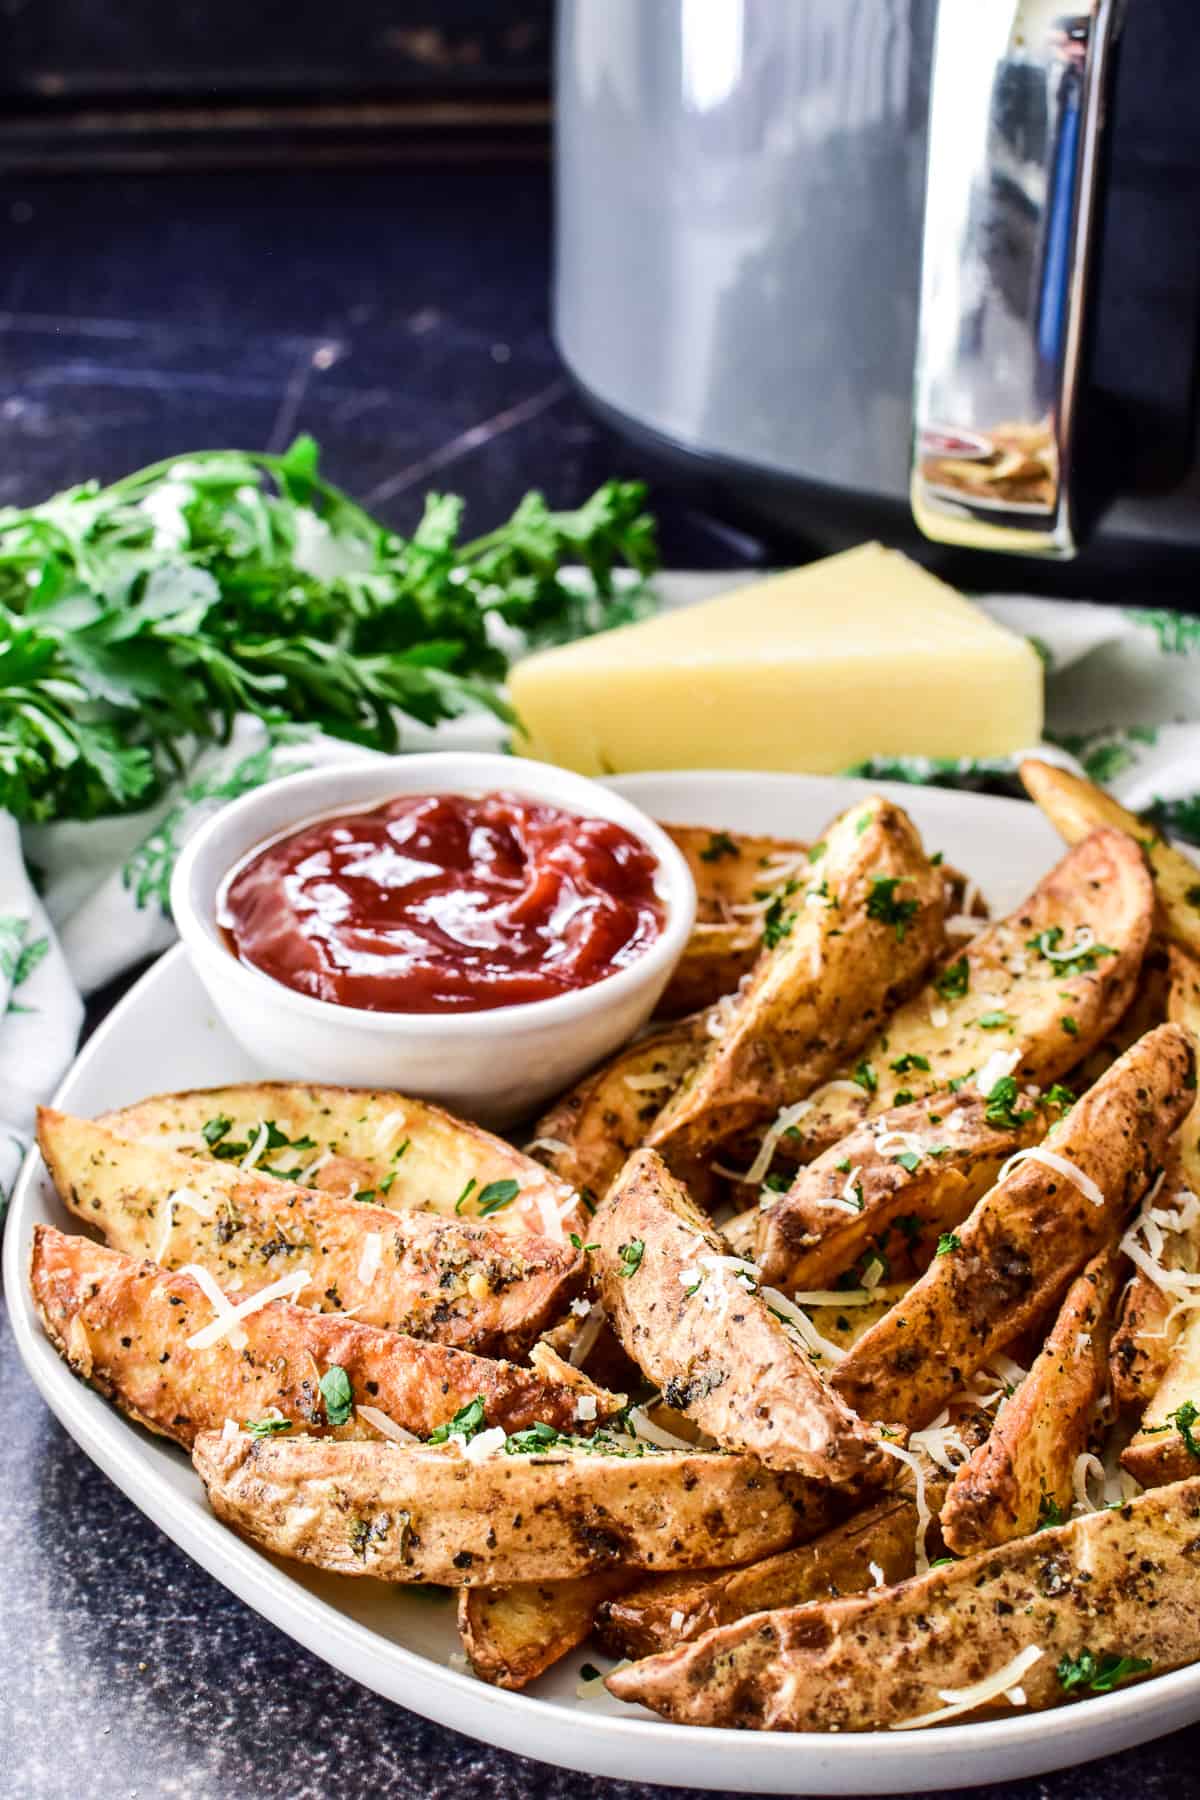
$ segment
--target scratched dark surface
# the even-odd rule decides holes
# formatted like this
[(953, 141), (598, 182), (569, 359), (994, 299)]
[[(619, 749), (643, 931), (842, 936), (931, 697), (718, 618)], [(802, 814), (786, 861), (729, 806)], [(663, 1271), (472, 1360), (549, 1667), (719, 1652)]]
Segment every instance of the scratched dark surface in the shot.
[[(32, 499), (63, 485), (199, 446), (283, 446), (295, 430), (312, 430), (325, 445), (328, 471), (401, 528), (414, 520), (425, 487), (441, 483), (466, 495), (480, 529), (505, 513), (531, 484), (565, 505), (613, 472), (638, 473), (635, 457), (615, 454), (568, 391), (546, 331), (548, 189), (543, 167), (488, 170), (265, 174), (12, 184), (0, 197), (0, 502)], [(0, 1321), (0, 1465), (5, 1533), (0, 1609), (0, 1792), (17, 1800), (123, 1800), (386, 1795), (411, 1800), (647, 1800), (655, 1789), (570, 1775), (481, 1746), (376, 1698), (300, 1650), (189, 1562), (85, 1458), (53, 1420), (18, 1367), (6, 1318)], [(1025, 1783), (975, 1790), (996, 1800), (1174, 1800), (1197, 1791), (1195, 1730), (1109, 1761)], [(668, 562), (730, 567), (762, 554), (763, 547), (707, 520), (677, 494), (657, 494)], [(1080, 1755), (1087, 1756), (1087, 1710), (1079, 1712)]]

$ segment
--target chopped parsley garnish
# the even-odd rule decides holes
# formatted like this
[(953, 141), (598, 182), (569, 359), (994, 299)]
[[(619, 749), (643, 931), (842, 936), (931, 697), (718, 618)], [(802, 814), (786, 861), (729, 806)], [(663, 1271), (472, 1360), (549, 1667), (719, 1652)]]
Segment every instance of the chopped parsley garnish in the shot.
[(929, 858), (930, 867), (941, 867), (944, 861), (944, 853), (939, 851), (932, 854)]
[[(270, 1151), (287, 1148), (300, 1152), (307, 1152), (316, 1149), (315, 1141), (306, 1135), (292, 1140), (271, 1120), (261, 1121), (250, 1129), (244, 1139), (232, 1140), (227, 1136), (233, 1122), (222, 1115), (208, 1121), (202, 1129), (202, 1134), (212, 1153), (218, 1159), (228, 1161), (240, 1161), (248, 1156), (265, 1129), (266, 1136), (258, 1154), (263, 1155)], [(283, 1171), (260, 1164), (256, 1172), (282, 1179), (295, 1179), (299, 1170)]]
[(396, 1177), (397, 1171), (393, 1170), (379, 1183), (378, 1191), (382, 1194), (387, 1195), (390, 1191)]
[(370, 1203), (374, 1201), (376, 1197), (376, 1190), (372, 1189), (364, 1189), (355, 1191), (352, 1198), (355, 1202), (362, 1203)]
[(599, 1242), (584, 1243), (576, 1232), (570, 1232), (569, 1239), (574, 1248), (585, 1253), (594, 1251), (600, 1248)]
[(791, 1177), (783, 1172), (776, 1172), (767, 1175), (762, 1185), (763, 1191), (777, 1194), (786, 1193), (791, 1185)]
[(1055, 1081), (1044, 1096), (1044, 1104), (1060, 1111), (1065, 1115), (1074, 1106), (1076, 1097), (1072, 1090), (1064, 1084)]
[(878, 1078), (871, 1064), (864, 1059), (859, 1062), (851, 1073), (850, 1079), (865, 1090), (869, 1094), (874, 1094), (878, 1088)]
[(1000, 1078), (994, 1083), (988, 1096), (985, 1111), (985, 1121), (1002, 1129), (1017, 1130), (1033, 1117), (1033, 1109), (1017, 1110), (1015, 1105), (1019, 1092), (1017, 1081), (1012, 1074)]
[(557, 1430), (545, 1422), (537, 1421), (530, 1428), (507, 1436), (505, 1447), (505, 1454), (529, 1454), (545, 1450), (563, 1441), (570, 1442)]
[(327, 1421), (332, 1426), (341, 1426), (348, 1421), (353, 1410), (353, 1393), (350, 1381), (344, 1368), (332, 1363), (320, 1379), (319, 1385), (324, 1403)]
[[(411, 1138), (406, 1138), (399, 1148), (392, 1153), (392, 1161), (397, 1162), (403, 1158), (411, 1145)], [(391, 1174), (388, 1178), (389, 1182), (395, 1177)]]
[(915, 1069), (922, 1072), (930, 1072), (930, 1064), (928, 1059), (915, 1053), (904, 1053), (888, 1065), (892, 1071), (899, 1074), (903, 1074)]
[(263, 1438), (288, 1433), (293, 1427), (293, 1421), (286, 1419), (263, 1419), (254, 1421), (245, 1421), (243, 1428), (256, 1438)]
[(1067, 1522), (1067, 1518), (1052, 1494), (1043, 1494), (1040, 1501), (1036, 1530), (1039, 1531), (1060, 1526)]
[(950, 964), (935, 977), (933, 984), (936, 990), (943, 999), (951, 1000), (963, 998), (969, 990), (969, 968), (966, 957), (962, 956)]
[(961, 1238), (955, 1233), (949, 1232), (940, 1234), (935, 1255), (940, 1256), (952, 1254), (961, 1248)]
[(786, 907), (785, 900), (797, 891), (799, 883), (793, 879), (788, 881), (773, 897), (764, 916), (763, 942), (767, 949), (773, 949), (791, 933), (796, 917), (795, 910)]
[(620, 1273), (623, 1278), (631, 1278), (641, 1266), (645, 1250), (644, 1240), (635, 1238), (620, 1246), (618, 1254), (622, 1265)]
[(226, 1136), (232, 1127), (232, 1119), (224, 1115), (217, 1115), (206, 1122), (202, 1128), (202, 1135), (207, 1145), (212, 1148)]
[(1079, 1027), (1075, 1018), (1070, 1015), (1063, 1015), (1060, 1019), (1060, 1025), (1063, 1031), (1073, 1039), (1079, 1036)]
[(468, 1442), (485, 1427), (485, 1404), (483, 1395), (478, 1395), (456, 1412), (451, 1418), (435, 1428), (426, 1441), (432, 1445), (444, 1444), (453, 1436), (461, 1436)]
[(485, 1217), (511, 1204), (520, 1192), (519, 1182), (511, 1177), (488, 1182), (479, 1193), (477, 1208), (478, 1216)]
[(454, 1209), (455, 1214), (461, 1214), (463, 1206), (477, 1185), (476, 1178), (469, 1178), (456, 1201)]
[(922, 1160), (918, 1153), (907, 1151), (892, 1159), (896, 1163), (910, 1173), (914, 1173)]
[(723, 831), (711, 833), (707, 844), (699, 853), (700, 861), (707, 863), (714, 863), (725, 857), (738, 858), (742, 854), (737, 844), (729, 834)]
[(856, 1208), (860, 1212), (864, 1210), (865, 1202), (861, 1179), (854, 1182), (852, 1203)]
[(814, 864), (824, 856), (827, 847), (825, 841), (820, 841), (814, 844), (808, 852), (808, 860), (810, 864)]
[(1195, 1404), (1189, 1400), (1184, 1402), (1173, 1412), (1167, 1416), (1167, 1423), (1174, 1423), (1187, 1451), (1193, 1458), (1200, 1459), (1200, 1446), (1193, 1434), (1192, 1428), (1200, 1414)]
[(919, 1215), (915, 1214), (898, 1215), (893, 1222), (909, 1246), (913, 1246), (920, 1238), (924, 1229), (924, 1221)]
[(580, 1675), (582, 1680), (589, 1681), (595, 1681), (601, 1679), (601, 1672), (593, 1665), (589, 1663), (583, 1663), (580, 1668)]
[(1109, 1693), (1123, 1681), (1137, 1674), (1147, 1672), (1152, 1666), (1151, 1660), (1106, 1653), (1098, 1657), (1091, 1650), (1084, 1649), (1077, 1658), (1064, 1655), (1057, 1664), (1056, 1673), (1063, 1691), (1068, 1693), (1084, 1686), (1095, 1693)]
[(1002, 1010), (993, 1010), (980, 1016), (977, 1022), (982, 1029), (989, 1030), (1001, 1029), (1011, 1027), (1014, 1021), (1012, 1015)]
[(848, 1174), (850, 1170), (851, 1166), (849, 1158), (844, 1158), (835, 1163), (835, 1169), (841, 1173)]
[(871, 890), (866, 903), (866, 913), (868, 917), (894, 926), (897, 940), (903, 942), (909, 924), (919, 909), (919, 903), (914, 899), (896, 900), (895, 891), (900, 884), (901, 877), (872, 876), (871, 881)]
[(1063, 927), (1054, 924), (1026, 941), (1026, 948), (1051, 961), (1059, 974), (1071, 977), (1095, 970), (1100, 957), (1117, 955), (1114, 948), (1101, 944), (1086, 945), (1075, 955), (1063, 955), (1060, 950), (1063, 934)]
[(904, 1106), (912, 1103), (915, 1097), (912, 1091), (907, 1089), (902, 1089), (895, 1092), (892, 1098), (892, 1105), (896, 1107)]

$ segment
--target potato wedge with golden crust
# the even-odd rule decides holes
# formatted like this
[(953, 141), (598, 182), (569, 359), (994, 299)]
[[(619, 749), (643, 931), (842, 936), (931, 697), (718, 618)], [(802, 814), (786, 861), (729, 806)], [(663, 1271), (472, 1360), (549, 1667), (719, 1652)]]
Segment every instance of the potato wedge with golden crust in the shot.
[[(913, 1495), (896, 1491), (813, 1540), (738, 1569), (643, 1578), (617, 1597), (604, 1599), (596, 1613), (596, 1629), (604, 1645), (618, 1656), (636, 1659), (667, 1650), (752, 1613), (869, 1590), (881, 1580), (892, 1585), (914, 1575), (918, 1515)], [(945, 1482), (927, 1481), (927, 1501), (935, 1510), (945, 1492)]]
[(857, 1410), (911, 1427), (923, 1426), (971, 1375), (1054, 1306), (1082, 1265), (1110, 1239), (1163, 1164), (1172, 1134), (1191, 1104), (1195, 1060), (1189, 1037), (1170, 1023), (1143, 1037), (1074, 1107), (1050, 1137), (982, 1199), (957, 1232), (958, 1246), (937, 1258), (900, 1303), (857, 1343), (831, 1376), (833, 1387)]
[(771, 1199), (759, 1216), (756, 1255), (764, 1280), (785, 1290), (826, 1288), (882, 1240), (902, 1218), (904, 1236), (925, 1252), (919, 1268), (931, 1258), (939, 1233), (961, 1222), (992, 1184), (1005, 1159), (1041, 1139), (1057, 1118), (1060, 1110), (1031, 1095), (1019, 1095), (1009, 1104), (992, 1106), (972, 1088), (902, 1105), (861, 1124), (799, 1172), (787, 1192)]
[(825, 1386), (800, 1336), (772, 1313), (747, 1265), (732, 1266), (726, 1244), (653, 1150), (641, 1150), (630, 1158), (591, 1223), (602, 1300), (620, 1342), (672, 1406), (683, 1412), (724, 1447), (755, 1456), (768, 1468), (790, 1471), (839, 1487), (882, 1482), (891, 1469), (872, 1432)]
[[(1156, 1260), (1164, 1275), (1158, 1281), (1143, 1267), (1137, 1267), (1122, 1300), (1118, 1325), (1113, 1335), (1109, 1369), (1114, 1396), (1120, 1407), (1146, 1406), (1165, 1377), (1171, 1357), (1189, 1316), (1186, 1304), (1190, 1294), (1200, 1305), (1200, 1293), (1189, 1279), (1200, 1272), (1200, 1209), (1188, 1197), (1200, 1194), (1200, 1104), (1194, 1100), (1170, 1155), (1153, 1223), (1162, 1237)], [(1167, 1002), (1168, 1017), (1191, 1033), (1194, 1043), (1200, 1048), (1200, 963), (1176, 946), (1170, 952), (1170, 983)], [(1173, 1216), (1179, 1223), (1173, 1228), (1168, 1222)]]
[(724, 1012), (720, 1031), (662, 1112), (645, 1140), (679, 1171), (706, 1164), (721, 1145), (750, 1132), (834, 1073), (870, 1036), (874, 1027), (920, 982), (941, 945), (944, 904), (940, 871), (930, 864), (908, 815), (879, 797), (852, 807), (829, 828), (822, 854), (786, 901), (779, 895), (767, 920), (767, 946), (745, 988)]
[(1164, 1376), (1145, 1411), (1139, 1430), (1121, 1456), (1122, 1466), (1145, 1487), (1156, 1487), (1200, 1473), (1200, 1314), (1191, 1312), (1187, 1326), (1174, 1345)]
[(617, 1570), (563, 1581), (521, 1582), (495, 1587), (467, 1587), (459, 1590), (457, 1621), (460, 1638), (476, 1675), (493, 1685), (520, 1692), (590, 1635), (598, 1605), (640, 1578), (635, 1574)]
[(1028, 793), (1069, 845), (1079, 843), (1100, 826), (1125, 832), (1145, 852), (1162, 905), (1170, 938), (1200, 957), (1200, 865), (1162, 836), (1156, 826), (1140, 819), (1103, 790), (1083, 778), (1037, 759), (1028, 759), (1020, 765), (1020, 777)]
[(954, 1555), (963, 1556), (1030, 1534), (1049, 1520), (1064, 1520), (1072, 1510), (1074, 1462), (1089, 1447), (1097, 1404), (1106, 1391), (1108, 1339), (1123, 1259), (1112, 1246), (1094, 1257), (1068, 1290), (1055, 1323), (1028, 1374), (997, 1419), (989, 1438), (955, 1475), (939, 1517), (943, 1536)]
[(530, 1152), (592, 1204), (601, 1200), (629, 1154), (639, 1146), (665, 1102), (699, 1058), (708, 1042), (707, 1014), (680, 1020), (632, 1043), (580, 1081), (538, 1120)]
[[(35, 1230), (30, 1279), (46, 1334), (75, 1371), (147, 1428), (189, 1447), (197, 1432), (217, 1428), (229, 1417), (256, 1421), (277, 1412), (307, 1430), (322, 1430), (326, 1418), (319, 1380), (332, 1364), (345, 1369), (356, 1405), (373, 1405), (401, 1427), (424, 1437), (481, 1394), (489, 1422), (517, 1432), (542, 1421), (559, 1429), (576, 1430), (576, 1390), (548, 1382), (526, 1370), (277, 1300), (241, 1320), (242, 1346), (229, 1336), (207, 1347), (190, 1347), (187, 1340), (215, 1319), (214, 1307), (194, 1279), (40, 1225)], [(355, 1411), (340, 1432), (347, 1436), (377, 1435)]]
[(216, 1514), (263, 1548), (336, 1573), (456, 1586), (566, 1579), (621, 1568), (685, 1568), (737, 1562), (780, 1548), (796, 1535), (807, 1484), (771, 1474), (747, 1458), (704, 1452), (609, 1455), (558, 1446), (537, 1454), (496, 1453), (476, 1462), (452, 1446), (340, 1443), (314, 1437), (263, 1439), (208, 1431), (197, 1439), (192, 1456)]
[(848, 1061), (840, 1078), (809, 1095), (813, 1103), (785, 1146), (793, 1161), (806, 1162), (847, 1134), (859, 1120), (890, 1110), (906, 1090), (918, 1098), (967, 1080), (1002, 1055), (1020, 1054), (1009, 1069), (1019, 1083), (1045, 1086), (1060, 1078), (1116, 1024), (1133, 999), (1154, 916), (1154, 889), (1137, 846), (1122, 833), (1102, 830), (1068, 853), (1015, 912), (989, 926), (889, 1018), (855, 1064)]
[(97, 1122), (119, 1135), (237, 1165), (242, 1163), (346, 1199), (360, 1193), (375, 1205), (399, 1211), (415, 1208), (468, 1219), (476, 1214), (480, 1195), (493, 1183), (517, 1181), (519, 1193), (513, 1203), (488, 1215), (489, 1228), (505, 1236), (546, 1235), (556, 1213), (573, 1229), (579, 1229), (578, 1202), (568, 1186), (501, 1139), (428, 1103), (393, 1092), (287, 1082), (259, 1082), (157, 1096), (102, 1116)]
[(1064, 1702), (1071, 1665), (1088, 1651), (1100, 1667), (1105, 1659), (1138, 1658), (1129, 1675), (1160, 1674), (1200, 1657), (1200, 1478), (1142, 1496), (1116, 1511), (1104, 1510), (866, 1596), (758, 1613), (669, 1652), (612, 1672), (609, 1691), (682, 1723), (774, 1730), (880, 1731), (946, 1716), (942, 1690), (957, 1690), (1003, 1674), (1023, 1651), (1042, 1655), (998, 1687), (990, 1706), (1012, 1712), (1002, 1694), (1019, 1682), (1028, 1710), (1039, 1711)]
[(482, 1223), (415, 1211), (400, 1213), (305, 1188), (239, 1167), (117, 1136), (96, 1123), (42, 1108), (38, 1120), (38, 1142), (63, 1202), (118, 1249), (172, 1268), (199, 1263), (226, 1287), (247, 1294), (294, 1270), (310, 1271), (312, 1301), (321, 1311), (353, 1311), (362, 1322), (482, 1352), (522, 1353), (565, 1307), (586, 1281), (586, 1259), (572, 1246), (533, 1237), (502, 1238)]

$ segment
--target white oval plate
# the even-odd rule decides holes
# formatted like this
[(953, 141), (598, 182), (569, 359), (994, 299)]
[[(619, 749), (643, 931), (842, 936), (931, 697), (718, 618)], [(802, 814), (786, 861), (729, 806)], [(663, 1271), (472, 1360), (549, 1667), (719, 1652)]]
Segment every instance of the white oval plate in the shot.
[[(450, 1663), (458, 1648), (451, 1602), (421, 1598), (381, 1584), (311, 1574), (256, 1551), (214, 1520), (186, 1455), (132, 1425), (72, 1374), (40, 1332), (25, 1278), (34, 1222), (72, 1228), (34, 1151), (15, 1189), (4, 1249), (4, 1278), (20, 1354), (47, 1403), (90, 1458), (177, 1544), (242, 1600), (327, 1662), (383, 1696), (484, 1742), (587, 1774), (748, 1793), (825, 1795), (918, 1793), (1037, 1774), (1130, 1747), (1200, 1718), (1200, 1665), (1055, 1712), (903, 1734), (761, 1734), (671, 1725), (607, 1698), (579, 1700), (574, 1691), (585, 1652), (575, 1652), (524, 1695), (493, 1689)], [(627, 777), (612, 784), (661, 820), (813, 839), (832, 815), (871, 791), (885, 791), (910, 811), (929, 844), (977, 880), (995, 910), (1009, 908), (1062, 853), (1059, 839), (1032, 805), (931, 789), (774, 775), (689, 773)], [(59, 1090), (58, 1104), (91, 1115), (155, 1092), (262, 1077), (217, 1021), (180, 947), (152, 967), (95, 1033)]]

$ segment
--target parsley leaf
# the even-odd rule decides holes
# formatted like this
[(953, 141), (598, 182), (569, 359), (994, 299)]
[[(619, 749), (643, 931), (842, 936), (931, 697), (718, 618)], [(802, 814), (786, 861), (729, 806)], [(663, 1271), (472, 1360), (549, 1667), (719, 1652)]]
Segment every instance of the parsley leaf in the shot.
[(1148, 1671), (1152, 1666), (1151, 1660), (1106, 1653), (1098, 1657), (1085, 1647), (1076, 1659), (1064, 1654), (1057, 1665), (1056, 1673), (1063, 1691), (1068, 1693), (1078, 1688), (1085, 1687), (1096, 1693), (1110, 1692), (1123, 1681), (1135, 1675)]
[(635, 1238), (620, 1246), (618, 1254), (622, 1265), (620, 1272), (623, 1278), (631, 1278), (641, 1266), (645, 1249), (644, 1240)]
[(284, 1434), (293, 1429), (293, 1420), (272, 1418), (244, 1422), (243, 1428), (256, 1438), (261, 1438)]
[(454, 1211), (456, 1215), (461, 1215), (464, 1205), (477, 1186), (476, 1178), (469, 1178), (464, 1186), (455, 1203)]
[(985, 1113), (986, 1122), (1001, 1129), (1016, 1130), (1033, 1118), (1033, 1108), (1017, 1110), (1015, 1103), (1020, 1091), (1014, 1075), (1008, 1075), (1000, 1078), (994, 1083), (987, 1098)]
[(444, 1444), (453, 1436), (461, 1435), (465, 1441), (470, 1441), (485, 1425), (485, 1404), (483, 1395), (477, 1395), (456, 1412), (450, 1419), (437, 1426), (429, 1435), (426, 1441), (432, 1445)]
[(895, 891), (900, 884), (902, 877), (873, 876), (865, 910), (868, 917), (894, 926), (897, 940), (903, 942), (909, 924), (919, 909), (919, 903), (914, 899), (896, 900)]
[(798, 885), (794, 880), (789, 880), (770, 902), (764, 916), (763, 942), (766, 949), (773, 949), (791, 933), (796, 917), (795, 911), (786, 907), (785, 899), (795, 892)]
[(930, 1072), (930, 1062), (926, 1057), (913, 1053), (904, 1053), (889, 1065), (891, 1070), (899, 1074), (903, 1074), (915, 1069), (922, 1072)]
[(910, 1173), (914, 1173), (920, 1164), (921, 1158), (916, 1152), (907, 1151), (892, 1159), (896, 1163)]
[(1060, 1526), (1067, 1522), (1067, 1516), (1061, 1509), (1053, 1495), (1044, 1493), (1040, 1500), (1036, 1530), (1039, 1531)]
[(982, 1029), (989, 1030), (1002, 1029), (1011, 1026), (1014, 1022), (1013, 1015), (1001, 1010), (993, 1010), (980, 1016), (977, 1022)]
[(336, 1364), (331, 1364), (321, 1377), (319, 1384), (324, 1403), (327, 1421), (332, 1426), (341, 1426), (348, 1421), (353, 1410), (353, 1393), (350, 1381), (344, 1368)]
[(878, 1088), (878, 1077), (871, 1064), (864, 1059), (859, 1062), (851, 1073), (850, 1079), (861, 1087), (869, 1094), (874, 1094)]
[(1195, 1404), (1189, 1400), (1184, 1402), (1173, 1412), (1167, 1415), (1167, 1423), (1174, 1423), (1187, 1451), (1193, 1458), (1200, 1459), (1200, 1446), (1193, 1434), (1192, 1428), (1200, 1414)]
[[(1100, 958), (1118, 954), (1113, 948), (1102, 944), (1086, 944), (1075, 954), (1067, 954), (1060, 950), (1064, 928), (1054, 924), (1026, 941), (1026, 947), (1052, 963), (1058, 974), (1070, 977), (1095, 970)], [(1081, 928), (1076, 927), (1076, 943)]]
[(948, 1000), (963, 998), (969, 990), (969, 968), (966, 957), (962, 956), (949, 965), (936, 976), (933, 984), (941, 997)]
[(220, 1142), (228, 1133), (232, 1127), (232, 1121), (227, 1115), (217, 1115), (206, 1122), (202, 1128), (202, 1135), (206, 1144), (211, 1148)]
[(520, 1192), (519, 1182), (512, 1177), (491, 1181), (481, 1189), (478, 1198), (477, 1211), (478, 1217), (485, 1217), (510, 1205)]
[(961, 1248), (961, 1240), (956, 1233), (950, 1232), (940, 1234), (935, 1254), (941, 1256), (954, 1253)]
[(723, 831), (711, 833), (707, 844), (699, 853), (699, 859), (706, 863), (714, 863), (725, 857), (740, 858), (741, 852), (737, 844), (729, 834)]

